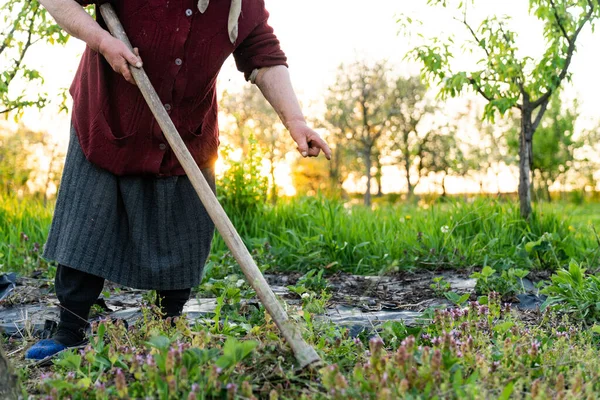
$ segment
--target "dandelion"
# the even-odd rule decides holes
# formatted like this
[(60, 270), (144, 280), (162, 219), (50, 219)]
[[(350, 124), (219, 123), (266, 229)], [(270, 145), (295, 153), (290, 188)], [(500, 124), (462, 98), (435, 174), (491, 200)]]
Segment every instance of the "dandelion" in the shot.
[(405, 220), (411, 220), (412, 217), (410, 215), (406, 215), (405, 218)]
[(310, 298), (310, 294), (308, 293), (303, 293), (301, 296), (302, 299), (306, 299)]
[(445, 234), (449, 233), (450, 231), (450, 230), (449, 226), (445, 225), (441, 227), (441, 232)]

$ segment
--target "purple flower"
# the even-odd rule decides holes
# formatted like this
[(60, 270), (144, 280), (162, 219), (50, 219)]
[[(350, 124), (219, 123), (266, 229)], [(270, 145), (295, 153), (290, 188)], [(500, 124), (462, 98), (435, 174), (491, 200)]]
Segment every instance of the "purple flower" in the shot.
[(238, 386), (236, 384), (232, 383), (228, 383), (226, 386), (227, 391), (231, 394), (235, 394), (237, 392)]
[(40, 375), (40, 379), (43, 380), (51, 379), (53, 377), (53, 373), (51, 372), (47, 372), (49, 373), (43, 373)]
[(115, 386), (119, 392), (120, 391), (127, 392), (127, 385), (125, 380), (125, 376), (120, 368), (116, 368), (115, 382)]
[(489, 307), (485, 305), (483, 305), (478, 307), (478, 315), (482, 316), (483, 315), (488, 315), (489, 313)]
[(153, 355), (149, 354), (146, 357), (146, 363), (149, 367), (153, 367), (157, 365), (156, 364)]
[(498, 361), (494, 361), (492, 364), (491, 368), (491, 372), (496, 372), (498, 369), (500, 365), (500, 362)]

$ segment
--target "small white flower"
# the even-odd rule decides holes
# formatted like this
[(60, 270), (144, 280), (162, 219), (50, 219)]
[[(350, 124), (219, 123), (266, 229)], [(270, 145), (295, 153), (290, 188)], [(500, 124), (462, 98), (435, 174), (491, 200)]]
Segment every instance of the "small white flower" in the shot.
[(245, 282), (245, 280), (241, 279), (240, 279), (236, 282), (236, 286), (239, 288), (243, 286)]
[(308, 293), (303, 293), (301, 296), (302, 299), (305, 299), (310, 298), (310, 294)]
[(449, 226), (446, 225), (441, 227), (441, 232), (445, 234), (449, 232), (450, 230)]

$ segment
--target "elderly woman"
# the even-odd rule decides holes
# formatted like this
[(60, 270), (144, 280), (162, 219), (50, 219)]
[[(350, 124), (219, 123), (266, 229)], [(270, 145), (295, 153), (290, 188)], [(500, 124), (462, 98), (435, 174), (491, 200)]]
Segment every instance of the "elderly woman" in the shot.
[(225, 60), (233, 53), (238, 68), (248, 80), (256, 84), (279, 115), (304, 157), (316, 157), (322, 150), (328, 159), (331, 149), (306, 123), (291, 85), (284, 54), (270, 24), (263, 0), (170, 0), (132, 0), (112, 2), (135, 49), (133, 53), (121, 42), (108, 33), (99, 13), (96, 22), (80, 7), (90, 2), (69, 0), (41, 0), (42, 4), (64, 29), (87, 44), (70, 91), (74, 101), (70, 143), (52, 225), (44, 251), (45, 258), (58, 262), (55, 286), (61, 309), (59, 327), (52, 338), (37, 343), (25, 354), (28, 358), (41, 359), (82, 343), (90, 309), (102, 291), (105, 279), (134, 288), (156, 290), (165, 316), (179, 316), (193, 286), (199, 284), (210, 247), (214, 229), (211, 221), (133, 80), (129, 68), (144, 67), (180, 134), (213, 190), (215, 185), (214, 168), (219, 143), (217, 120), (217, 75)]

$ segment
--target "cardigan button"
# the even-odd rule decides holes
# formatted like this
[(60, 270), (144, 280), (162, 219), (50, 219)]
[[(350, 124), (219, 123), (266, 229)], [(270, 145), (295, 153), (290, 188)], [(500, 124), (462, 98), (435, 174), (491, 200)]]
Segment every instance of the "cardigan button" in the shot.
[(165, 110), (167, 111), (171, 111), (172, 107), (171, 105), (167, 103), (167, 104), (164, 105)]
[(159, 149), (162, 151), (166, 150), (167, 147), (166, 144), (162, 143), (159, 145)]
[(182, 64), (182, 60), (179, 58), (178, 57), (175, 61), (175, 64), (179, 66), (183, 65)]
[(185, 12), (186, 16), (188, 16), (188, 17), (192, 15), (193, 13), (194, 12), (190, 9), (187, 9)]

